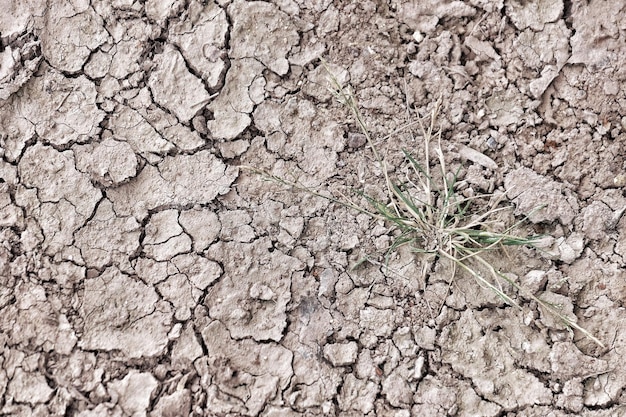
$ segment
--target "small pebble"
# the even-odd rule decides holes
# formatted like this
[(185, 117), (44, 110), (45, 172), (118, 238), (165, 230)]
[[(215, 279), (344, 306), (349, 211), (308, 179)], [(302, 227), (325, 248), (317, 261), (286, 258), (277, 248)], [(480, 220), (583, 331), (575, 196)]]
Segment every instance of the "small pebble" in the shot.
[(365, 135), (361, 133), (356, 133), (350, 132), (348, 133), (347, 142), (347, 146), (352, 149), (358, 149), (362, 147), (366, 144), (367, 140), (367, 139)]

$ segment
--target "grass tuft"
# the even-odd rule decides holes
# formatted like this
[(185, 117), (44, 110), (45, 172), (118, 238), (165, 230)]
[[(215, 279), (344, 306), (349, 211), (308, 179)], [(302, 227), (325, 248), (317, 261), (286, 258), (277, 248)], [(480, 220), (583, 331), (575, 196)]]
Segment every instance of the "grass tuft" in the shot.
[[(360, 191), (355, 192), (367, 201), (371, 208), (363, 207), (345, 196), (338, 198), (304, 187), (296, 181), (291, 181), (251, 168), (268, 179), (348, 207), (372, 217), (394, 224), (400, 232), (390, 246), (387, 256), (402, 246), (409, 245), (414, 252), (425, 255), (433, 262), (444, 260), (452, 263), (454, 270), (460, 269), (472, 276), (480, 286), (487, 288), (508, 304), (521, 309), (520, 304), (504, 288), (514, 288), (513, 293), (534, 301), (545, 311), (555, 316), (570, 330), (575, 329), (600, 346), (605, 346), (588, 331), (576, 323), (575, 319), (562, 314), (559, 307), (544, 301), (492, 265), (485, 257), (486, 253), (513, 246), (533, 247), (543, 236), (519, 236), (514, 233), (530, 214), (501, 232), (493, 230), (494, 217), (498, 213), (513, 207), (500, 205), (505, 194), (498, 196), (488, 194), (466, 197), (457, 192), (458, 171), (452, 172), (448, 169), (441, 146), (441, 130), (436, 130), (435, 124), (441, 101), (437, 102), (429, 118), (429, 123), (426, 127), (419, 116), (416, 123), (423, 139), (423, 164), (408, 150), (402, 150), (410, 172), (403, 181), (393, 182), (390, 178), (385, 159), (381, 157), (361, 114), (354, 94), (340, 83), (334, 75), (326, 68), (329, 74), (330, 89), (336, 99), (350, 110), (382, 170), (386, 186), (387, 201), (380, 201)], [(490, 209), (480, 211), (478, 201)], [(431, 162), (431, 150), (437, 157)]]

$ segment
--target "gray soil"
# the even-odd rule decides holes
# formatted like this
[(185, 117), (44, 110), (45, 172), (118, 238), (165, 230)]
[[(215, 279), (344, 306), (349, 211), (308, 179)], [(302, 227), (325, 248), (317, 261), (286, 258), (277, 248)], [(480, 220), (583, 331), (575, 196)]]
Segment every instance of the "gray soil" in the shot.
[[(3, 0), (0, 13), (0, 411), (2, 416), (462, 416), (626, 416), (626, 272), (625, 160), (626, 120), (626, 5), (624, 1), (492, 0), (273, 0), (269, 1), (217, 0)], [(380, 150), (396, 173), (403, 173), (402, 147), (420, 155), (420, 136), (398, 128), (430, 112), (441, 97), (442, 148), (449, 165), (462, 168), (459, 177), (465, 195), (505, 191), (515, 210), (501, 221), (515, 222), (543, 203), (521, 232), (546, 234), (548, 246), (542, 251), (520, 248), (496, 255), (492, 261), (509, 276), (561, 307), (606, 345), (604, 349), (563, 325), (524, 297), (516, 298), (525, 309), (512, 308), (443, 261), (427, 265), (407, 248), (393, 254), (386, 269), (380, 263), (395, 234), (390, 225), (323, 199), (268, 182), (241, 166), (252, 166), (325, 192), (349, 194), (350, 186), (384, 198), (384, 178), (350, 113), (331, 97), (322, 60), (354, 92)], [(374, 260), (351, 269), (366, 254)]]

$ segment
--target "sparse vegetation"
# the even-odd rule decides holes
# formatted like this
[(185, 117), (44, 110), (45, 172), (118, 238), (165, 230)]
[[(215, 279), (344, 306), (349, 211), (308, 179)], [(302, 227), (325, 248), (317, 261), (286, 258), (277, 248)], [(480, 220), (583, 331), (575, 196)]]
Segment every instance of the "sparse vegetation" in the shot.
[[(423, 147), (422, 163), (410, 151), (402, 150), (410, 172), (403, 180), (392, 180), (385, 160), (379, 152), (361, 114), (354, 94), (329, 71), (329, 79), (334, 97), (351, 111), (356, 123), (364, 134), (377, 162), (383, 172), (387, 197), (387, 201), (380, 201), (360, 191), (355, 192), (364, 198), (372, 208), (367, 208), (344, 196), (338, 198), (313, 190), (293, 181), (254, 169), (258, 173), (271, 180), (292, 188), (338, 203), (375, 218), (394, 224), (399, 231), (389, 249), (387, 256), (403, 245), (409, 245), (414, 252), (423, 255), (433, 261), (451, 261), (455, 271), (462, 270), (472, 276), (478, 284), (489, 289), (506, 303), (521, 309), (519, 302), (514, 299), (515, 293), (535, 302), (546, 312), (555, 316), (569, 329), (575, 329), (600, 346), (605, 346), (588, 331), (576, 323), (576, 316), (570, 317), (562, 313), (560, 307), (544, 301), (519, 283), (504, 271), (500, 271), (489, 262), (485, 255), (490, 252), (513, 246), (533, 247), (543, 236), (519, 236), (514, 233), (526, 219), (521, 220), (501, 231), (496, 231), (493, 226), (496, 214), (513, 207), (501, 204), (506, 195), (483, 194), (467, 197), (460, 194), (457, 188), (458, 171), (454, 173), (448, 169), (441, 147), (441, 131), (435, 128), (440, 101), (435, 104), (426, 126), (420, 117), (411, 125), (418, 125)], [(514, 289), (513, 293), (507, 292), (506, 287)], [(437, 157), (431, 159), (431, 152)]]

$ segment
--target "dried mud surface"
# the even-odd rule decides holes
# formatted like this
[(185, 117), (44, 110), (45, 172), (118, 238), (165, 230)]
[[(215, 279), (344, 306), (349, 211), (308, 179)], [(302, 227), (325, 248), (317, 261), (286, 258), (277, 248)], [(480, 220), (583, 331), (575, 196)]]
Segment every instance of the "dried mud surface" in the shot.
[[(626, 272), (625, 164), (626, 116), (626, 6), (623, 1), (484, 0), (446, 1), (218, 0), (8, 0), (0, 16), (0, 416), (396, 416), (626, 416)], [(505, 305), (462, 273), (453, 281), (450, 265), (436, 263), (422, 280), (423, 264), (406, 249), (391, 257), (389, 271), (373, 263), (350, 269), (364, 254), (380, 260), (394, 235), (388, 226), (338, 205), (267, 182), (240, 167), (247, 164), (325, 190), (362, 189), (383, 196), (384, 179), (349, 112), (330, 97), (321, 58), (355, 91), (367, 122), (391, 165), (401, 172), (403, 146), (419, 154), (420, 144), (404, 131), (391, 135), (406, 122), (407, 107), (425, 116), (441, 96), (442, 147), (450, 164), (459, 167), (465, 194), (506, 191), (516, 210), (506, 221), (518, 219), (541, 203), (548, 208), (533, 214), (526, 231), (551, 236), (544, 252), (521, 248), (493, 260), (542, 297), (562, 305), (607, 346), (603, 350), (577, 333), (572, 334), (523, 297), (524, 311)]]

